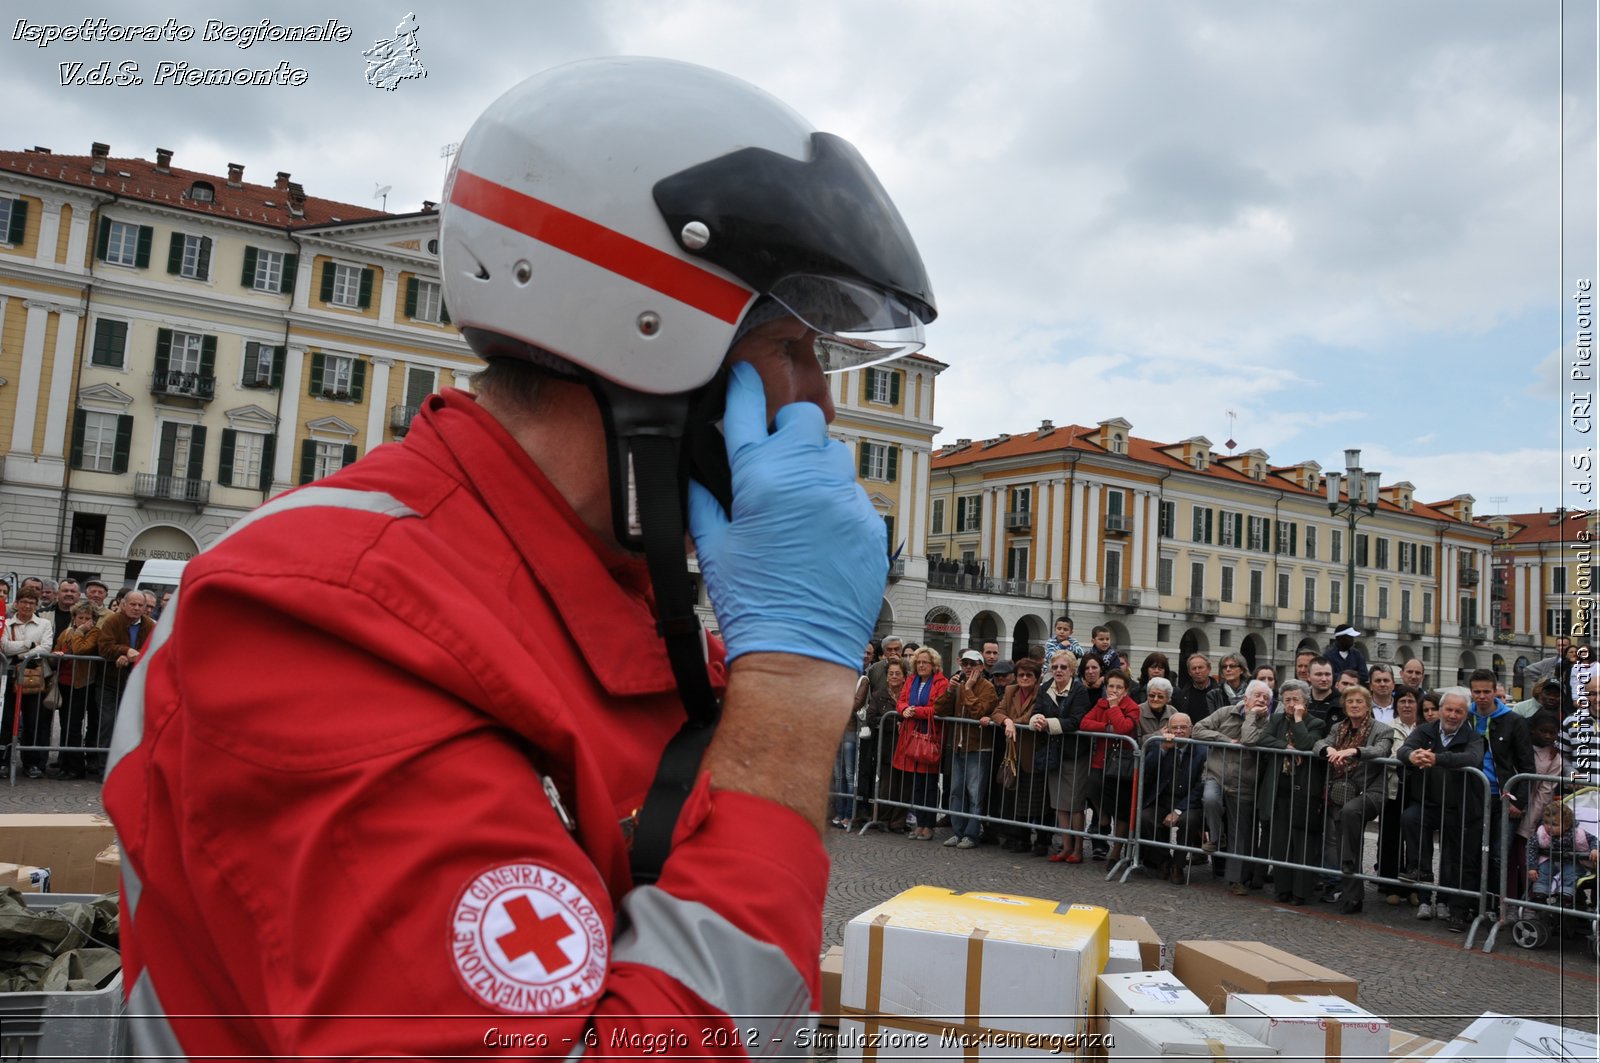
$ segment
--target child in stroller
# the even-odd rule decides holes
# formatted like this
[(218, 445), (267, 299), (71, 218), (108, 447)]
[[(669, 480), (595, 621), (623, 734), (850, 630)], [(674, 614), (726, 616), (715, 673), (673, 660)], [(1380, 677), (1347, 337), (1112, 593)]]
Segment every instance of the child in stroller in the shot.
[[(1597, 844), (1594, 835), (1576, 822), (1573, 807), (1560, 801), (1552, 801), (1544, 810), (1541, 824), (1529, 837), (1526, 850), (1529, 899), (1534, 903), (1575, 911), (1593, 911), (1594, 883)], [(1547, 912), (1529, 911), (1513, 926), (1513, 939), (1524, 948), (1539, 948), (1558, 930), (1571, 937), (1585, 928), (1593, 932), (1593, 921), (1589, 919), (1570, 919)]]

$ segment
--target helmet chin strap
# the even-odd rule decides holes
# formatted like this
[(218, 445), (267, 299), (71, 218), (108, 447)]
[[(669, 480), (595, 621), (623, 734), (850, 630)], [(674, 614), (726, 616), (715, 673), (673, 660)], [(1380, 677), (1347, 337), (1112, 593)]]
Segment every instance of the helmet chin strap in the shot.
[[(720, 376), (695, 393), (662, 396), (643, 394), (591, 375), (588, 381), (599, 406), (606, 429), (614, 533), (620, 545), (644, 552), (656, 604), (658, 634), (663, 638), (687, 720), (666, 747), (640, 813), (632, 843), (631, 863), (635, 885), (653, 884), (663, 871), (680, 811), (695, 783), (702, 758), (720, 717), (721, 707), (708, 678), (705, 635), (694, 609), (695, 599), (684, 552), (687, 481), (692, 473), (728, 504), (730, 476), (721, 437), (711, 425), (719, 418), (724, 379)], [(698, 467), (708, 461), (713, 467), (701, 472)]]

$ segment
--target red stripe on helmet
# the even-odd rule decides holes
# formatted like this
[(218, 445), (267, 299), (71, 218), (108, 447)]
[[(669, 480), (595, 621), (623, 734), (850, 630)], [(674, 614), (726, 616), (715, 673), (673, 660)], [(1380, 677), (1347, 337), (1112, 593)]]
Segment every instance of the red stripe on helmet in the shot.
[(459, 169), (452, 184), (450, 203), (656, 291), (732, 325), (739, 321), (752, 292), (718, 275), (602, 225), (538, 199)]

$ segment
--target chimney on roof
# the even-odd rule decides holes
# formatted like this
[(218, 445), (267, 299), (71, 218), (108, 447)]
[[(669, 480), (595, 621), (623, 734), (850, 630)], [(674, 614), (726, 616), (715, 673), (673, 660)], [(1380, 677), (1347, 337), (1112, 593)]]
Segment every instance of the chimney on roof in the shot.
[(1045, 433), (1053, 430), (1054, 427), (1052, 419), (1042, 419), (1039, 429), (1039, 433)]
[(33, 154), (34, 153), (47, 155), (52, 153), (51, 149), (43, 146), (35, 145), (32, 149)]
[(291, 173), (284, 171), (279, 171), (276, 175), (274, 187), (279, 190), (286, 190), (290, 185), (290, 181)]
[(242, 181), (244, 170), (243, 164), (227, 163), (228, 171), (227, 183), (229, 187), (236, 188), (242, 187)]
[(437, 202), (435, 201), (424, 200), (422, 204), (422, 213), (432, 213), (436, 212)]
[[(286, 181), (286, 190), (288, 194), (289, 209), (292, 216), (304, 217), (306, 197), (302, 186), (299, 182)], [(280, 177), (287, 178), (287, 174), (280, 173)]]
[(970, 446), (972, 442), (972, 438), (958, 438), (956, 442), (956, 448), (958, 449)]
[(106, 160), (109, 154), (109, 145), (99, 142), (94, 142), (91, 147), (92, 164), (91, 171), (97, 174), (103, 174), (106, 170)]
[(155, 171), (162, 173), (170, 173), (170, 166), (173, 153), (170, 149), (157, 147), (156, 152), (156, 156)]

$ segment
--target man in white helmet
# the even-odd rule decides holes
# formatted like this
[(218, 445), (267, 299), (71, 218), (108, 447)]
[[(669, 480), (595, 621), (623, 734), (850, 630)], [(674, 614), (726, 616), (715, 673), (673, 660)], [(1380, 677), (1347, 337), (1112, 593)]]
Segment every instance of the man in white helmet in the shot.
[[(180, 1056), (459, 1055), (496, 1042), (557, 1057), (668, 1049), (695, 1055), (782, 1052), (815, 1000), (827, 861), (820, 839), (830, 767), (887, 574), (887, 541), (844, 447), (826, 436), (832, 409), (825, 372), (912, 352), (935, 308), (919, 256), (891, 202), (858, 154), (751, 86), (697, 66), (619, 58), (575, 64), (534, 77), (495, 102), (462, 141), (442, 207), (442, 266), (451, 315), (488, 366), (474, 390), (430, 397), (405, 438), (324, 481), (269, 502), (194, 562), (124, 700), (104, 796), (123, 843), (125, 972), (135, 1051)], [(510, 621), (495, 640), (442, 640), (430, 600), (470, 595)], [(683, 543), (688, 524), (723, 638), (706, 641), (695, 622)]]

